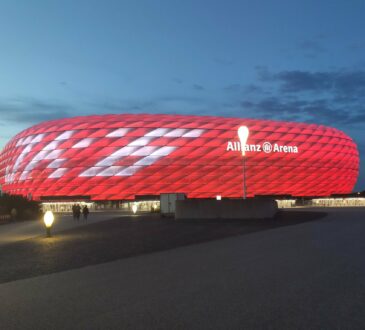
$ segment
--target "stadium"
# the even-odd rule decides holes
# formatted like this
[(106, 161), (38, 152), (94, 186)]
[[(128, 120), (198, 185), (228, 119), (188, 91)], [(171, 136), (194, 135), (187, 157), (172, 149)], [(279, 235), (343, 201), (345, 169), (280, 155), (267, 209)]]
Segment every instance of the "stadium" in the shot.
[[(247, 197), (262, 195), (311, 196), (327, 196), (351, 193), (358, 177), (359, 157), (357, 147), (351, 138), (338, 129), (312, 124), (266, 120), (201, 116), (134, 114), (117, 114), (78, 117), (43, 122), (23, 131), (12, 138), (0, 153), (0, 182), (3, 192), (25, 196), (37, 200), (48, 200), (83, 199), (91, 201), (131, 201), (143, 196), (155, 197), (163, 193), (183, 193), (190, 198), (214, 198), (219, 195), (225, 198), (241, 198), (245, 170)], [(237, 131), (242, 125), (248, 129), (245, 141), (241, 141)]]

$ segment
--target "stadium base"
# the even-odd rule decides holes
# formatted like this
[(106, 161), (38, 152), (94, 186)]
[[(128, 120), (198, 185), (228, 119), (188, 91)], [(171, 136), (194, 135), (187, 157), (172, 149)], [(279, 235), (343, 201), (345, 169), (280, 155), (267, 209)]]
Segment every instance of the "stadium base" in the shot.
[(197, 220), (202, 219), (221, 219), (223, 220), (238, 219), (246, 220), (251, 219), (271, 219), (276, 215), (278, 208), (276, 201), (272, 199), (259, 199), (253, 198), (251, 199), (229, 199), (225, 200), (195, 199), (177, 200), (176, 203), (175, 219), (179, 220), (188, 219), (193, 219)]

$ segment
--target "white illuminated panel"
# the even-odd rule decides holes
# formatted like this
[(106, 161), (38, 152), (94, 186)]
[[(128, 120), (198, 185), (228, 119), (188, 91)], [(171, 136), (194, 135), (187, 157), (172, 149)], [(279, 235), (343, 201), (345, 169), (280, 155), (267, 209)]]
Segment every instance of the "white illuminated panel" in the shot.
[(154, 163), (163, 156), (147, 156), (136, 162), (134, 165), (141, 166), (145, 166), (150, 165)]
[(139, 149), (131, 154), (133, 156), (147, 156), (154, 152), (158, 147), (156, 146), (146, 146)]
[(32, 140), (31, 143), (36, 143), (40, 142), (43, 138), (45, 134), (40, 134), (36, 135)]
[(32, 145), (27, 145), (21, 153), (17, 159), (12, 170), (12, 173), (15, 173), (17, 170), (19, 166), (25, 157), (28, 152), (32, 149)]
[(122, 158), (126, 156), (127, 156), (131, 155), (134, 151), (138, 149), (138, 147), (130, 147), (126, 146), (118, 150), (109, 156), (100, 161), (95, 165), (97, 166), (104, 167), (113, 165), (116, 162)]
[(104, 170), (100, 167), (92, 167), (83, 172), (78, 176), (82, 177), (93, 177), (97, 175), (101, 170)]
[(54, 150), (49, 153), (49, 154), (44, 158), (49, 160), (56, 159), (60, 156), (63, 151), (64, 150), (56, 149), (58, 150)]
[(9, 182), (10, 180), (11, 175), (9, 174), (10, 172), (10, 166), (6, 166), (5, 173), (5, 182)]
[(98, 167), (105, 167), (110, 166), (117, 162), (120, 159), (117, 157), (106, 157), (106, 158), (100, 161), (95, 165)]
[(66, 131), (60, 135), (55, 139), (57, 141), (70, 139), (69, 138), (73, 135), (74, 131), (72, 130), (70, 131)]
[(89, 146), (94, 140), (93, 138), (84, 138), (84, 139), (80, 141), (71, 147), (74, 148), (85, 148)]
[(144, 136), (142, 137), (137, 139), (133, 141), (128, 145), (131, 146), (144, 146), (148, 144), (151, 140), (155, 139), (155, 137), (150, 137)]
[(59, 144), (59, 142), (55, 141), (50, 142), (47, 146), (46, 146), (42, 149), (45, 150), (53, 150), (57, 148)]
[[(25, 172), (28, 172), (35, 168), (35, 166), (40, 162), (38, 161), (30, 161), (32, 162), (28, 163), (20, 178), (22, 179), (23, 177)], [(26, 176), (25, 177), (26, 179)]]
[(34, 161), (39, 161), (45, 159), (46, 156), (51, 152), (53, 151), (42, 150), (41, 151), (37, 153), (37, 155), (31, 160)]
[(68, 170), (65, 168), (60, 168), (58, 169), (49, 176), (49, 178), (59, 178), (63, 176), (63, 174)]
[[(201, 129), (194, 129), (190, 130), (186, 129), (158, 128), (155, 128), (142, 137), (140, 137), (130, 143), (126, 146), (114, 152), (110, 155), (99, 161), (93, 167), (86, 170), (78, 176), (128, 176), (132, 175), (137, 171), (141, 169), (145, 166), (151, 165), (161, 158), (166, 156), (178, 148), (177, 146), (165, 146), (161, 147), (148, 145), (150, 142), (155, 140), (159, 137), (173, 138), (180, 137), (194, 138), (199, 136), (205, 131)], [(131, 166), (127, 167), (114, 166), (119, 160), (129, 156), (143, 157)], [(129, 129), (123, 129), (119, 129), (107, 135), (109, 137), (124, 135)]]
[(25, 168), (25, 169), (20, 178), (21, 180), (25, 180), (27, 177), (30, 171), (34, 169), (38, 164), (40, 161), (44, 160), (48, 160), (57, 159), (63, 151), (64, 150), (54, 150), (50, 151), (42, 150), (41, 151), (37, 153), (37, 155), (33, 158), (31, 162), (29, 162)]
[(27, 145), (24, 149), (22, 153), (23, 154), (29, 153), (32, 149), (33, 147), (33, 145)]
[[(9, 168), (9, 175), (5, 177), (5, 180), (7, 180), (7, 182), (13, 182), (15, 178), (15, 174), (28, 153), (31, 151), (34, 146), (42, 140), (45, 134), (39, 134), (35, 136), (33, 135), (29, 136), (25, 139), (22, 139), (17, 142), (22, 145), (28, 144), (27, 145), (22, 151), (16, 160), (12, 169), (10, 170)], [(23, 180), (27, 177), (28, 173), (27, 170), (26, 172), (22, 172), (22, 173), (19, 178), (19, 180)], [(34, 161), (34, 159), (31, 160)]]
[(106, 135), (106, 137), (121, 137), (125, 136), (128, 131), (130, 131), (130, 128), (120, 128)]
[(34, 136), (33, 135), (29, 135), (31, 136), (26, 137), (24, 141), (23, 140), (22, 145), (26, 145), (30, 143)]
[(110, 157), (113, 157), (117, 158), (125, 156), (127, 156), (131, 155), (134, 151), (138, 149), (137, 147), (136, 147), (127, 146), (120, 149), (113, 153)]
[(16, 144), (16, 146), (18, 146), (22, 145), (22, 144), (24, 140), (24, 138), (22, 138), (18, 140)]
[(26, 180), (26, 179), (28, 176), (29, 172), (27, 171), (23, 171), (19, 179), (20, 180)]
[(175, 129), (170, 132), (164, 135), (167, 137), (182, 137), (187, 131), (187, 129)]
[(161, 137), (168, 133), (168, 132), (172, 130), (168, 128), (158, 128), (150, 132), (145, 135), (146, 136), (151, 137), (149, 136), (156, 137)]
[(141, 167), (139, 166), (130, 166), (128, 167), (116, 174), (116, 176), (131, 176), (137, 172), (137, 171), (141, 169)]
[(168, 155), (176, 149), (177, 149), (177, 147), (169, 146), (166, 146), (162, 147), (152, 153), (151, 156), (166, 156)]
[(56, 159), (50, 163), (47, 167), (50, 168), (56, 168), (56, 169), (60, 167), (65, 161), (67, 159)]
[(107, 177), (116, 175), (117, 173), (121, 171), (124, 167), (120, 166), (112, 166), (106, 169), (101, 172), (100, 172), (96, 175), (99, 176)]
[(204, 133), (204, 130), (200, 129), (194, 129), (184, 134), (182, 137), (193, 137), (195, 138), (201, 136), (202, 133)]

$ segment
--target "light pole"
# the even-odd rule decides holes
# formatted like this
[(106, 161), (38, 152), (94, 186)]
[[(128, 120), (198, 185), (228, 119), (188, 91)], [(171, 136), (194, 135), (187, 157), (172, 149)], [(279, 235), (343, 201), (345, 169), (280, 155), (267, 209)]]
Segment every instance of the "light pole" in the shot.
[(247, 157), (243, 156), (243, 199), (246, 199), (247, 195), (246, 197), (247, 192), (246, 179), (246, 158)]
[(132, 206), (132, 210), (133, 214), (136, 214), (138, 208), (137, 203), (134, 203)]
[(246, 179), (246, 160), (245, 147), (247, 143), (247, 140), (249, 135), (249, 131), (248, 127), (244, 126), (240, 126), (238, 130), (238, 136), (240, 141), (241, 147), (241, 151), (243, 159), (243, 199), (246, 199), (247, 192)]

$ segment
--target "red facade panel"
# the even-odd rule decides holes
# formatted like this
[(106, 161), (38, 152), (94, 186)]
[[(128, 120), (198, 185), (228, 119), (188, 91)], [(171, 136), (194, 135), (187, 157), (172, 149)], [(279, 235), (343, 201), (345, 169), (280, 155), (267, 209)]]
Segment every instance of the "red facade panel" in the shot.
[(176, 192), (186, 193), (190, 198), (204, 198), (219, 195), (226, 197), (240, 197), (243, 193), (243, 158), (240, 150), (242, 145), (237, 133), (239, 126), (247, 126), (249, 134), (245, 147), (247, 196), (262, 195), (324, 196), (351, 192), (357, 180), (359, 163), (357, 145), (344, 133), (334, 128), (310, 124), (235, 118), (168, 115), (121, 114), (70, 118), (41, 123), (18, 134), (6, 145), (0, 155), (0, 181), (3, 191), (14, 194), (31, 195), (36, 199), (45, 196), (90, 196), (94, 200), (110, 200), (133, 199), (135, 195), (157, 195), (161, 193)]

